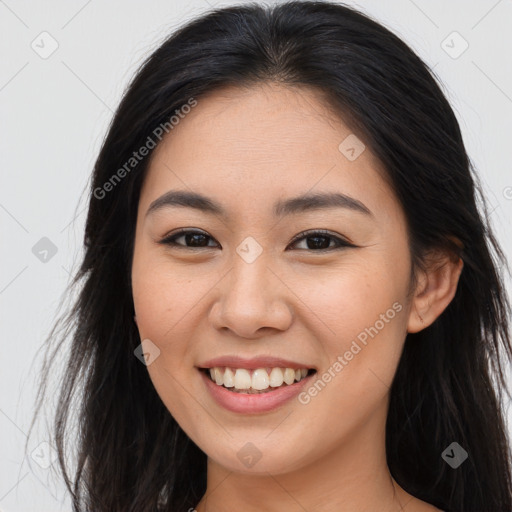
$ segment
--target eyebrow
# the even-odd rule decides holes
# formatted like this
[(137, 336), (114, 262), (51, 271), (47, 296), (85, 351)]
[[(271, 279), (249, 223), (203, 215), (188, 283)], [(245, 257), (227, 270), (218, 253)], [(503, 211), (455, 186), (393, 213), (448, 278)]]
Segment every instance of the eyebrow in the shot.
[[(373, 217), (372, 213), (363, 203), (356, 199), (341, 193), (307, 193), (303, 195), (291, 198), (278, 200), (274, 205), (273, 212), (274, 216), (279, 217), (296, 214), (308, 211), (336, 208), (343, 208), (362, 213), (368, 216)], [(218, 202), (211, 198), (195, 192), (175, 190), (170, 190), (152, 202), (147, 210), (146, 216), (164, 208), (171, 207), (182, 207), (195, 209), (207, 213), (218, 215), (225, 218), (228, 216), (226, 211)]]

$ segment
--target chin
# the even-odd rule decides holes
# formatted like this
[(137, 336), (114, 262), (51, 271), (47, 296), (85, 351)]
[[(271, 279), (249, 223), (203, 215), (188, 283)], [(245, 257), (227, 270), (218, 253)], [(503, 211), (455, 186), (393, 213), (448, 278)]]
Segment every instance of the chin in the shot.
[[(235, 442), (226, 449), (220, 448), (208, 457), (217, 464), (230, 471), (242, 474), (257, 476), (268, 476), (269, 473), (273, 475), (284, 474), (299, 469), (305, 465), (304, 457), (297, 453), (296, 448), (289, 449), (282, 447), (283, 449), (277, 452), (273, 443), (266, 443), (262, 440), (253, 442), (249, 441), (243, 442)], [(233, 445), (241, 446), (233, 451)], [(296, 447), (298, 443), (291, 443)]]

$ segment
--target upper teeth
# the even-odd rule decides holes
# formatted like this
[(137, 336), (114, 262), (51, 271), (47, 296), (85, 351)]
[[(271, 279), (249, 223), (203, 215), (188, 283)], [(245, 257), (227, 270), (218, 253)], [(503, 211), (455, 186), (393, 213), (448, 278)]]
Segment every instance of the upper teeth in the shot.
[(211, 378), (219, 385), (223, 385), (226, 387), (233, 387), (236, 389), (248, 389), (263, 390), (269, 387), (280, 387), (284, 382), (290, 386), (295, 381), (299, 381), (307, 375), (308, 369), (304, 368), (295, 370), (291, 368), (261, 368), (253, 370), (215, 367), (209, 369)]

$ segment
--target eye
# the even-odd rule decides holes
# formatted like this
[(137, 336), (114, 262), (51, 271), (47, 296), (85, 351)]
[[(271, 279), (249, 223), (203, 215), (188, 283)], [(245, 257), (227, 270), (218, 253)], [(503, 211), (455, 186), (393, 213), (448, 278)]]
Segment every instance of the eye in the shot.
[[(166, 237), (162, 240), (159, 243), (185, 249), (206, 248), (216, 247), (216, 245), (208, 245), (204, 243), (214, 239), (204, 232), (199, 230), (181, 229), (176, 233)], [(176, 243), (180, 239), (184, 239), (185, 244), (192, 244), (190, 245), (185, 245), (182, 243)]]
[[(315, 252), (327, 251), (344, 248), (345, 247), (357, 247), (348, 241), (325, 230), (312, 230), (299, 233), (292, 241), (290, 245), (293, 245), (300, 241), (306, 241), (306, 247), (300, 248), (301, 250), (306, 249), (311, 249)], [(331, 246), (331, 242), (334, 242), (334, 246)]]

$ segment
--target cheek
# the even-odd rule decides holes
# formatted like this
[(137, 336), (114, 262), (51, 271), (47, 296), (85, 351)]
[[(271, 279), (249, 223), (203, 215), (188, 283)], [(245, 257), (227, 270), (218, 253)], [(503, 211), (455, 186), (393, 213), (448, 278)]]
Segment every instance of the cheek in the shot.
[(189, 356), (185, 334), (189, 319), (187, 313), (191, 307), (183, 296), (183, 290), (187, 281), (176, 279), (176, 275), (166, 271), (165, 267), (157, 262), (134, 258), (134, 263), (132, 271), (132, 289), (138, 329), (141, 340), (149, 339), (157, 348), (159, 353), (152, 363), (147, 366), (149, 376), (157, 393), (166, 407), (176, 419), (181, 419), (181, 413), (191, 407), (187, 403), (187, 394), (183, 392), (183, 387), (181, 383), (185, 377), (185, 367), (190, 371)]
[[(344, 265), (323, 274), (298, 274), (293, 277), (294, 289), (309, 311), (309, 317), (314, 318), (325, 327), (326, 334), (332, 334), (331, 339), (345, 340), (354, 338), (367, 327), (374, 324), (397, 301), (403, 305), (405, 285), (402, 281), (402, 276), (397, 271), (393, 276), (393, 269), (381, 262), (372, 263), (369, 258), (364, 261), (344, 262)], [(395, 316), (392, 310), (391, 315)]]
[(178, 268), (164, 256), (141, 250), (134, 257), (132, 272), (132, 291), (140, 339), (149, 339), (159, 349), (159, 356), (148, 368), (152, 381), (163, 400), (169, 408), (175, 401), (179, 402), (183, 393), (180, 382), (190, 378), (190, 373), (195, 363), (193, 345), (194, 332), (206, 316), (205, 303), (208, 292), (218, 279), (217, 274), (209, 275), (199, 274), (193, 266), (185, 266)]
[(150, 377), (157, 392), (167, 407), (173, 409), (178, 406), (173, 398), (177, 394), (172, 392), (178, 384), (176, 380), (184, 354), (184, 348), (179, 344), (180, 337), (174, 332), (179, 325), (178, 320), (184, 314), (180, 312), (180, 302), (176, 300), (178, 285), (174, 283), (170, 275), (163, 274), (161, 268), (142, 258), (135, 258), (132, 270), (132, 289), (134, 305), (137, 318), (137, 326), (141, 340), (150, 340), (150, 347), (159, 355), (147, 367)]
[(149, 338), (160, 344), (166, 342), (176, 323), (186, 315), (187, 311), (191, 309), (193, 304), (199, 300), (197, 296), (200, 292), (191, 279), (182, 273), (172, 269), (168, 262), (164, 259), (155, 257), (141, 250), (135, 253), (132, 269), (132, 289), (134, 306), (137, 317), (137, 323), (141, 336)]
[(393, 272), (393, 268), (379, 259), (379, 263), (371, 264), (370, 260), (362, 264), (346, 265), (343, 269), (333, 273), (328, 284), (309, 279), (303, 281), (303, 287), (309, 286), (304, 299), (310, 311), (311, 325), (316, 324), (315, 330), (323, 333), (319, 339), (326, 366), (331, 373), (324, 378), (330, 380), (328, 386), (340, 391), (333, 400), (349, 401), (368, 400), (372, 394), (376, 397), (383, 394), (392, 381), (405, 339), (407, 319), (405, 297), (406, 283), (401, 272)]

